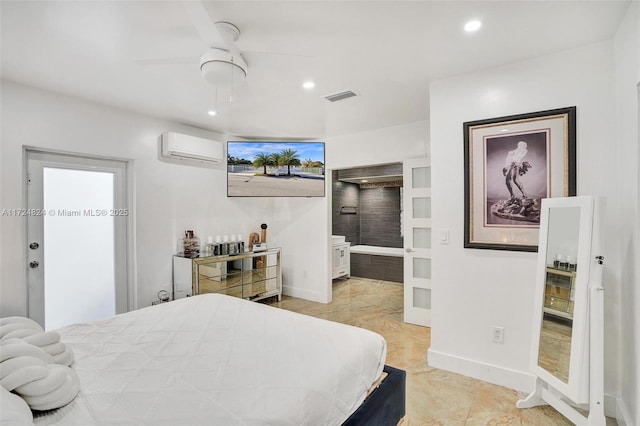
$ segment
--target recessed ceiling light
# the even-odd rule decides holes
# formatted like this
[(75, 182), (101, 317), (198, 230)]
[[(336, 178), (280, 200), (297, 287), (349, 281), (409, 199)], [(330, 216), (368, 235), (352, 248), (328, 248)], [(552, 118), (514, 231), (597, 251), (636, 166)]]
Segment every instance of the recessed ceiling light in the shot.
[(503, 129), (502, 128), (501, 132), (507, 132), (510, 130), (507, 128)]
[(315, 83), (312, 81), (307, 81), (303, 83), (303, 88), (307, 89), (311, 89), (315, 87)]
[(209, 110), (208, 113), (208, 115), (213, 116), (217, 115), (217, 112), (213, 110)]
[(482, 25), (481, 21), (477, 20), (470, 20), (465, 24), (464, 28), (466, 32), (473, 32), (478, 30)]
[(366, 183), (369, 181), (366, 179), (361, 180), (362, 183)]

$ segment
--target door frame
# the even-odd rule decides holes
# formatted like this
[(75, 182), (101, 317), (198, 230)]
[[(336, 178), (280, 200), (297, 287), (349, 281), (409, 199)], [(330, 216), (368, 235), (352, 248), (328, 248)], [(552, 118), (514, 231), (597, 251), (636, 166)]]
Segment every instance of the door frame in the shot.
[[(137, 309), (137, 283), (136, 279), (135, 234), (134, 160), (118, 157), (102, 156), (59, 150), (44, 149), (39, 147), (23, 145), (22, 152), (23, 156), (22, 190), (23, 205), (29, 208), (28, 192), (29, 172), (29, 160), (31, 156), (50, 156), (71, 159), (85, 160), (89, 163), (93, 162), (97, 164), (86, 167), (76, 167), (63, 161), (50, 161), (52, 165), (59, 164), (68, 169), (89, 170), (93, 169), (97, 171), (105, 170), (98, 165), (99, 162), (117, 162), (123, 165), (123, 180), (121, 190), (129, 212), (124, 222), (121, 237), (126, 253), (120, 254), (121, 258), (119, 263), (125, 271), (118, 274), (124, 282), (126, 303), (122, 304), (119, 310), (129, 311)], [(33, 313), (30, 306), (31, 292), (29, 281), (29, 218), (23, 222), (24, 245), (23, 250), (23, 280), (26, 290), (26, 315), (31, 318)], [(115, 233), (119, 232), (116, 226)], [(118, 312), (118, 303), (116, 307)]]

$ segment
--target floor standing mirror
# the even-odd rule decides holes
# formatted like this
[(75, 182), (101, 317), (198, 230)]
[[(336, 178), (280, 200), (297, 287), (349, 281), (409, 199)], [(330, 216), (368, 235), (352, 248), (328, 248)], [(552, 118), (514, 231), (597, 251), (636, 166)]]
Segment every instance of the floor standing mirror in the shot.
[(605, 425), (603, 401), (604, 396), (603, 335), (603, 301), (602, 274), (603, 262), (600, 233), (601, 201), (593, 196), (542, 199), (536, 286), (531, 361), (531, 369), (536, 378), (535, 388), (530, 395), (517, 403), (517, 408), (528, 408), (539, 405), (551, 405), (576, 425)]

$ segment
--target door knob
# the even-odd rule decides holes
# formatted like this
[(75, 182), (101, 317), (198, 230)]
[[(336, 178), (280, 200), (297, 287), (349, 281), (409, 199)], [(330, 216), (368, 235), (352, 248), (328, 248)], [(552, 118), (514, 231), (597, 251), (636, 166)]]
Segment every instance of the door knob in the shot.
[(32, 242), (31, 244), (30, 242), (29, 248), (33, 250), (37, 249), (39, 248), (39, 244), (36, 242)]
[(31, 261), (29, 264), (30, 268), (34, 269), (38, 267), (39, 266), (39, 262), (37, 261)]

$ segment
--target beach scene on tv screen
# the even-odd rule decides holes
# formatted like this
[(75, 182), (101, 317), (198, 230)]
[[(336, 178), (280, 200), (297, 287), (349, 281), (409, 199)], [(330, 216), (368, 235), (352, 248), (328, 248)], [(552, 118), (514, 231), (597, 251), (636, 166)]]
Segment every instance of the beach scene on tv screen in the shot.
[(323, 197), (325, 192), (324, 142), (243, 142), (229, 141), (227, 145), (227, 195), (231, 197), (236, 196), (284, 196)]

